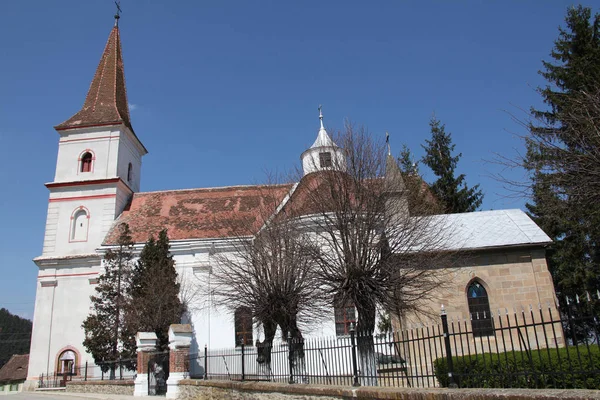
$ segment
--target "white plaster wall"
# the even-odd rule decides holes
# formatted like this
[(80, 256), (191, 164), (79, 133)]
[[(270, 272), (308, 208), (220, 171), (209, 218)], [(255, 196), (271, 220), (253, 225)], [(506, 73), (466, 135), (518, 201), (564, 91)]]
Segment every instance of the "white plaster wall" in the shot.
[(325, 152), (330, 152), (332, 156), (332, 164), (334, 169), (345, 170), (346, 165), (343, 151), (338, 147), (316, 147), (306, 150), (301, 157), (304, 175), (314, 172), (322, 170), (320, 166), (320, 159), (319, 154)]
[[(57, 161), (54, 182), (61, 182), (103, 179), (119, 177), (134, 191), (139, 191), (140, 187), (142, 157), (145, 151), (134, 138), (133, 134), (125, 128), (109, 129), (98, 127), (87, 128), (64, 131), (60, 131), (60, 137)], [(87, 150), (91, 151), (94, 157), (92, 172), (80, 172), (79, 158)], [(127, 179), (128, 166), (131, 161), (133, 168), (133, 175), (130, 183)]]
[[(133, 140), (133, 136), (127, 132), (122, 132), (120, 136), (116, 176), (119, 176), (134, 192), (138, 192), (140, 189), (141, 176), (142, 160), (142, 155), (139, 148), (136, 145)], [(132, 165), (132, 177), (131, 181), (128, 181), (128, 167), (130, 162)]]
[[(90, 297), (94, 292), (95, 285), (90, 283), (90, 279), (97, 278), (101, 266), (81, 267), (75, 265), (61, 268), (44, 269), (40, 271), (37, 283), (36, 300), (28, 375), (28, 380), (37, 380), (41, 374), (55, 373), (57, 358), (62, 349), (68, 346), (75, 348), (79, 354), (78, 367), (85, 365), (86, 361), (93, 363), (92, 357), (86, 353), (82, 343), (84, 339), (84, 332), (80, 325), (90, 312)], [(43, 287), (42, 283), (47, 283), (55, 281), (57, 286)]]
[[(93, 187), (88, 190), (64, 191), (52, 193), (50, 199), (43, 251), (42, 256), (46, 257), (55, 255), (59, 256), (94, 253), (102, 242), (115, 218), (116, 202), (116, 189), (112, 187)], [(70, 234), (72, 227), (71, 215), (82, 206), (85, 207), (89, 214), (87, 240), (76, 242), (70, 240)], [(92, 196), (94, 195), (115, 196), (104, 198), (89, 199), (84, 198), (64, 201), (55, 201), (65, 197), (73, 197)]]
[[(103, 179), (116, 177), (117, 165), (117, 157), (121, 130), (108, 130), (105, 128), (85, 128), (73, 130), (63, 131), (59, 132), (61, 136), (59, 144), (57, 161), (54, 182), (66, 182), (84, 180)], [(95, 157), (92, 172), (80, 172), (78, 159), (88, 148)]]

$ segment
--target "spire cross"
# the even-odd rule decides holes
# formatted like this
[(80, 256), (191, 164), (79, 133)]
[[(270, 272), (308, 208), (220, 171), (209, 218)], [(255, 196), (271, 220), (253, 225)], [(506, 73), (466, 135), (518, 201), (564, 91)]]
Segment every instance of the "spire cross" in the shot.
[(322, 109), (322, 105), (319, 105), (318, 109), (319, 111), (319, 117), (320, 121), (321, 129), (324, 129), (323, 122), (323, 116)]
[(120, 14), (122, 11), (120, 7), (120, 0), (115, 0), (114, 2), (116, 6), (117, 10), (116, 14), (114, 15), (115, 21), (115, 25), (117, 28), (118, 24), (118, 20), (120, 19)]

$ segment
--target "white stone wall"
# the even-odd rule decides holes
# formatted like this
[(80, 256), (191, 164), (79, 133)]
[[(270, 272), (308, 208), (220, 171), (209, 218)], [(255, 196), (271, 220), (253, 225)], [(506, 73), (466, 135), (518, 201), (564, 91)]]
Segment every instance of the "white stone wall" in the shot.
[[(95, 282), (101, 270), (100, 255), (95, 254), (113, 223), (129, 201), (133, 192), (139, 190), (141, 175), (141, 158), (146, 152), (141, 144), (126, 127), (96, 127), (60, 131), (57, 162), (54, 182), (48, 186), (50, 191), (47, 220), (42, 255), (35, 259), (39, 269), (28, 377), (29, 384), (37, 381), (40, 375), (56, 372), (57, 358), (64, 349), (71, 349), (78, 355), (77, 367), (83, 367), (86, 361), (94, 363), (83, 347), (84, 332), (81, 326), (90, 311), (90, 297), (94, 292)], [(73, 238), (74, 222), (72, 218), (80, 208), (88, 214), (86, 234)], [(80, 157), (87, 151), (93, 155), (91, 172), (80, 172)], [(132, 164), (132, 177), (128, 180), (128, 166)]]
[(84, 332), (80, 325), (90, 312), (90, 297), (94, 292), (95, 282), (101, 270), (98, 260), (98, 265), (91, 265), (79, 266), (75, 263), (61, 268), (44, 268), (40, 270), (37, 282), (35, 310), (28, 375), (28, 380), (37, 381), (41, 374), (47, 375), (56, 372), (57, 360), (61, 352), (67, 349), (73, 350), (78, 356), (76, 367), (83, 367), (86, 361), (93, 363), (92, 358), (86, 353), (82, 343), (84, 339)]
[(325, 169), (320, 167), (320, 158), (319, 154), (323, 152), (331, 152), (333, 169), (345, 170), (346, 165), (343, 150), (338, 147), (328, 146), (326, 147), (314, 147), (307, 150), (301, 155), (301, 159), (303, 168), (304, 175)]
[[(60, 138), (54, 182), (66, 182), (120, 177), (126, 183), (127, 177), (128, 164), (131, 162), (133, 166), (133, 178), (130, 185), (134, 192), (139, 190), (141, 176), (141, 157), (145, 152), (126, 128), (118, 128), (95, 127), (60, 131)], [(94, 158), (91, 172), (80, 172), (80, 165), (78, 160), (86, 151), (90, 151)]]

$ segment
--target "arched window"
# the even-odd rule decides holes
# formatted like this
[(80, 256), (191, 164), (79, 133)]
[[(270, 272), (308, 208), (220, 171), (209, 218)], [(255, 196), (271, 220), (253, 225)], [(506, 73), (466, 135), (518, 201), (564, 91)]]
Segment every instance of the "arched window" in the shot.
[(489, 300), (487, 292), (482, 284), (479, 281), (475, 280), (467, 287), (467, 296), (469, 311), (471, 318), (473, 335), (477, 337), (494, 335), (494, 325), (490, 310)]
[(132, 163), (129, 163), (128, 166), (127, 178), (128, 182), (131, 182), (133, 178)]
[(86, 241), (87, 239), (89, 220), (89, 215), (86, 209), (81, 207), (73, 214), (72, 219), (71, 234), (70, 241)]
[(239, 307), (234, 314), (235, 336), (235, 340), (236, 346), (240, 346), (243, 342), (244, 345), (252, 345), (253, 341), (253, 331), (252, 314), (250, 308), (246, 307)]
[(92, 170), (92, 163), (93, 157), (91, 153), (87, 152), (82, 155), (81, 160), (80, 172), (91, 172)]
[(71, 375), (75, 375), (76, 371), (77, 357), (75, 352), (71, 350), (66, 350), (61, 353), (58, 359), (57, 374), (63, 375), (66, 374)]

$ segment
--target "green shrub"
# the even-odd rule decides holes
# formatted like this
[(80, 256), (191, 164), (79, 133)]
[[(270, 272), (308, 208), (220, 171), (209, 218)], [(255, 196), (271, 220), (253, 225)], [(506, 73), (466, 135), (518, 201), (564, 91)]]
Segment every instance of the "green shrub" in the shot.
[[(556, 349), (554, 348), (519, 352), (489, 353), (468, 356), (453, 357), (453, 373), (456, 383), (461, 387), (492, 388), (514, 387), (521, 388), (575, 388), (600, 389), (600, 348), (596, 345), (591, 346), (580, 345), (578, 349), (573, 347)], [(435, 374), (441, 387), (447, 387), (449, 383), (447, 358), (439, 358), (434, 361)]]

